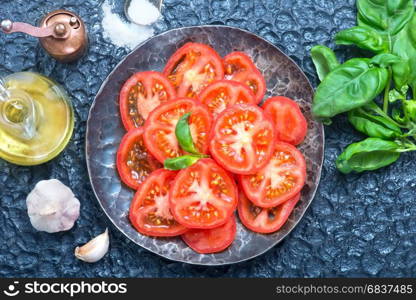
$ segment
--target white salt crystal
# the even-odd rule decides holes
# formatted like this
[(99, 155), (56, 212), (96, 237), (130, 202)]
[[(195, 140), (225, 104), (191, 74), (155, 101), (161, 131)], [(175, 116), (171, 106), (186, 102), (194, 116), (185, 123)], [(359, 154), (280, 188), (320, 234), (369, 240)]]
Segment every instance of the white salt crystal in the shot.
[(112, 12), (112, 7), (107, 0), (102, 4), (103, 14), (102, 26), (104, 30), (103, 34), (105, 38), (111, 41), (115, 46), (126, 48), (131, 50), (140, 43), (145, 40), (152, 36), (153, 36), (154, 32), (153, 28), (148, 26), (143, 26), (123, 21), (120, 16)]
[(147, 0), (131, 0), (130, 4), (128, 8), (127, 12), (132, 21), (138, 24), (145, 25), (149, 25), (157, 21), (160, 17), (160, 13), (159, 9)]

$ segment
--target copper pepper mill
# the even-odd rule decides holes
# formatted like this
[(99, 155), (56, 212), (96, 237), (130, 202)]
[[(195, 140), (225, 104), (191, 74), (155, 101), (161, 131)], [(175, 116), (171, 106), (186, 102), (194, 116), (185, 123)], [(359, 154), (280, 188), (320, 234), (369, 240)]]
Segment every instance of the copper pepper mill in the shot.
[(81, 18), (76, 14), (66, 10), (56, 10), (45, 16), (41, 21), (39, 27), (36, 27), (26, 23), (18, 22), (13, 22), (10, 20), (3, 20), (0, 25), (0, 27), (4, 32), (8, 34), (16, 32), (22, 32), (39, 38), (40, 43), (50, 56), (61, 62), (65, 63), (74, 61), (80, 58), (85, 53), (88, 44), (88, 40), (85, 25)]

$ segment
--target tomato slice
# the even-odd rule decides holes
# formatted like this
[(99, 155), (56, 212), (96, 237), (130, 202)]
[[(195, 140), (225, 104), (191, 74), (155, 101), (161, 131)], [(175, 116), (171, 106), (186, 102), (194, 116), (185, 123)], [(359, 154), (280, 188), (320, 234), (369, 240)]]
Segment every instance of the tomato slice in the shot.
[(179, 146), (175, 133), (176, 125), (181, 116), (189, 112), (191, 113), (189, 120), (190, 129), (194, 144), (200, 153), (208, 153), (208, 144), (209, 134), (211, 127), (211, 116), (205, 106), (195, 100), (188, 98), (179, 98), (162, 104), (151, 113), (145, 123), (144, 141), (149, 152), (158, 160), (163, 163), (165, 159), (176, 157), (186, 154)]
[(231, 245), (235, 238), (236, 234), (236, 224), (235, 217), (231, 216), (228, 221), (224, 224), (218, 227), (211, 229), (191, 229), (182, 235), (182, 238), (187, 245), (195, 251), (202, 254), (216, 253), (224, 250)]
[(262, 233), (270, 233), (274, 232), (278, 230), (285, 224), (287, 220), (300, 198), (300, 193), (299, 193), (284, 203), (272, 208), (263, 208), (256, 206), (251, 202), (247, 198), (241, 190), (240, 193), (238, 208), (238, 212), (240, 219), (244, 226), (255, 232)]
[(215, 122), (211, 131), (210, 152), (217, 162), (226, 169), (237, 174), (252, 174), (264, 167), (268, 162), (273, 152), (275, 137), (275, 130), (272, 122), (270, 118), (264, 114), (262, 110), (256, 105), (237, 104), (225, 110), (220, 114)]
[(215, 119), (220, 113), (227, 108), (235, 104), (243, 103), (252, 104), (256, 104), (255, 96), (251, 90), (245, 85), (239, 82), (227, 80), (220, 80), (208, 86), (199, 94), (198, 99), (200, 102), (206, 105), (208, 109), (212, 114)]
[(306, 171), (306, 165), (305, 160), (301, 152), (292, 145), (284, 142), (276, 142), (274, 152), (270, 160), (266, 166), (254, 174), (240, 176), (240, 181), (246, 195), (254, 204), (260, 207), (270, 208), (278, 205), (292, 198), (299, 193), (305, 183)]
[(187, 231), (185, 227), (176, 222), (170, 211), (169, 196), (168, 194), (177, 172), (171, 171), (164, 169), (159, 169), (150, 174), (138, 189), (131, 204), (129, 214), (129, 218), (136, 230), (143, 234), (151, 236), (173, 236), (180, 235)]
[(127, 131), (133, 128), (142, 126), (144, 122), (147, 118), (150, 112), (160, 104), (176, 97), (176, 92), (174, 88), (165, 76), (159, 72), (149, 71), (144, 72), (140, 72), (133, 75), (126, 81), (121, 90), (119, 100), (120, 111), (123, 124)]
[(121, 179), (126, 185), (136, 190), (152, 171), (162, 167), (162, 165), (146, 150), (143, 139), (143, 126), (135, 129), (130, 130), (122, 139), (117, 153), (116, 166)]
[(224, 75), (224, 71), (221, 58), (214, 49), (205, 44), (193, 43), (187, 43), (175, 52), (168, 61), (163, 72), (168, 78), (176, 89), (179, 97), (187, 97), (194, 98), (200, 93), (202, 89), (214, 81), (223, 79)]
[(298, 105), (296, 102), (289, 98), (281, 96), (273, 97), (266, 100), (262, 107), (266, 113), (268, 113), (272, 118), (276, 127), (277, 138), (282, 141), (295, 145), (300, 144), (305, 138), (307, 131), (307, 122)]
[(236, 51), (231, 53), (224, 57), (224, 64), (225, 78), (227, 79), (241, 82), (245, 84), (252, 90), (255, 95), (256, 99), (256, 103), (260, 103), (264, 96), (266, 92), (266, 83), (264, 78), (261, 73), (257, 68), (251, 58), (247, 55), (245, 53)]
[(229, 219), (236, 208), (238, 195), (234, 180), (228, 173), (211, 159), (205, 158), (187, 168), (180, 171), (177, 176), (170, 192), (170, 196), (171, 210), (173, 215), (178, 222), (189, 228), (209, 229), (222, 225)]

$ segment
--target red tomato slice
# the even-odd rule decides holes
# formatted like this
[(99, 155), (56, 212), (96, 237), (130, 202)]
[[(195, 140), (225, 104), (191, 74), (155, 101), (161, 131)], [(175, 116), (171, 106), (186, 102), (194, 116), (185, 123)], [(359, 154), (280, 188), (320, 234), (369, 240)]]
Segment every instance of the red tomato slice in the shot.
[(121, 141), (117, 154), (117, 169), (121, 179), (126, 185), (134, 189), (137, 189), (141, 183), (145, 180), (150, 173), (155, 170), (163, 166), (146, 150), (143, 139), (143, 127), (130, 130)]
[(306, 164), (302, 153), (292, 145), (284, 142), (276, 142), (274, 153), (266, 166), (254, 174), (248, 175), (240, 176), (240, 181), (246, 195), (254, 204), (260, 207), (270, 208), (278, 205), (292, 198), (299, 193), (305, 183), (306, 171)]
[(250, 104), (256, 104), (255, 96), (251, 90), (245, 85), (239, 82), (227, 80), (220, 80), (208, 86), (199, 94), (198, 99), (201, 103), (205, 104), (215, 119), (218, 115), (220, 113), (227, 108), (235, 104), (243, 103)]
[(176, 175), (176, 172), (163, 169), (159, 169), (150, 174), (137, 191), (130, 206), (129, 218), (136, 230), (143, 234), (151, 236), (173, 236), (180, 235), (187, 231), (186, 228), (175, 221), (170, 211), (170, 207), (168, 194), (172, 184)]
[(214, 49), (204, 44), (194, 43), (187, 43), (175, 52), (168, 61), (163, 72), (168, 78), (176, 89), (179, 97), (187, 97), (194, 98), (200, 93), (202, 89), (214, 81), (223, 79), (224, 75), (224, 71), (221, 58)]
[(160, 73), (152, 71), (145, 72), (140, 72), (133, 75), (127, 80), (120, 91), (119, 102), (121, 116), (124, 127), (127, 131), (133, 128), (142, 126), (144, 122), (147, 118), (150, 112), (160, 104), (176, 97), (176, 91), (165, 76)]
[(176, 157), (186, 154), (179, 146), (175, 133), (176, 125), (179, 119), (186, 113), (192, 113), (189, 119), (190, 129), (194, 144), (200, 153), (208, 153), (208, 144), (209, 134), (211, 127), (211, 116), (205, 106), (195, 100), (187, 98), (179, 98), (162, 104), (151, 113), (145, 123), (144, 142), (149, 152), (158, 160), (163, 163), (165, 159)]
[(225, 110), (220, 114), (215, 122), (211, 131), (210, 152), (217, 162), (226, 169), (237, 174), (252, 174), (264, 167), (268, 162), (273, 152), (275, 137), (275, 130), (271, 119), (263, 113), (259, 107), (254, 105), (238, 104)]
[(266, 113), (268, 113), (272, 118), (276, 127), (277, 139), (295, 145), (300, 144), (305, 138), (307, 131), (307, 122), (297, 103), (289, 98), (281, 96), (273, 97), (266, 100), (262, 107)]
[(224, 64), (225, 78), (227, 79), (241, 82), (247, 85), (252, 90), (256, 97), (256, 103), (260, 103), (264, 96), (266, 92), (266, 83), (264, 78), (261, 73), (257, 68), (254, 63), (249, 56), (242, 52), (233, 52), (224, 57)]
[(236, 234), (236, 224), (235, 217), (231, 216), (225, 224), (215, 228), (211, 229), (191, 229), (182, 235), (184, 242), (191, 248), (195, 251), (202, 254), (216, 253), (224, 250), (231, 245), (235, 238)]
[(238, 207), (238, 211), (240, 219), (244, 226), (255, 232), (262, 233), (270, 233), (274, 232), (278, 230), (285, 224), (287, 220), (300, 198), (300, 193), (299, 193), (284, 203), (278, 206), (270, 208), (263, 208), (256, 206), (251, 202), (247, 198), (241, 190), (240, 195)]
[(180, 171), (177, 176), (170, 192), (171, 211), (177, 221), (185, 226), (189, 228), (208, 229), (222, 225), (229, 219), (236, 208), (238, 195), (236, 186), (234, 181), (229, 174), (211, 159), (201, 159), (196, 163), (187, 168)]

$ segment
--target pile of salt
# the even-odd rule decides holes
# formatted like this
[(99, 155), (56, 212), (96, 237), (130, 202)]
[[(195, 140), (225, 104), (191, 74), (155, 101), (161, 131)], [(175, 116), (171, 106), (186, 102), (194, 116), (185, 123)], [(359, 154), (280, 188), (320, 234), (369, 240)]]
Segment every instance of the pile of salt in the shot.
[(147, 0), (131, 0), (131, 1), (127, 10), (127, 13), (129, 17), (134, 23), (142, 25), (149, 25), (157, 21), (160, 17), (160, 10)]
[(112, 12), (112, 6), (110, 5), (108, 0), (107, 0), (102, 4), (103, 14), (102, 26), (104, 30), (104, 38), (109, 39), (115, 46), (126, 48), (131, 50), (140, 43), (145, 40), (153, 36), (154, 32), (153, 28), (148, 26), (143, 26), (123, 21), (120, 16)]

